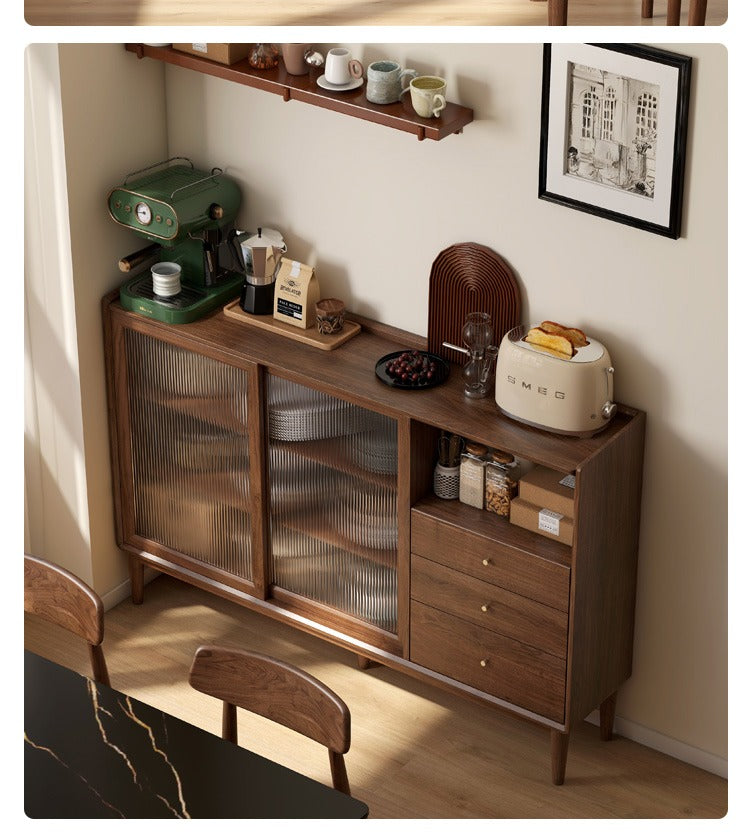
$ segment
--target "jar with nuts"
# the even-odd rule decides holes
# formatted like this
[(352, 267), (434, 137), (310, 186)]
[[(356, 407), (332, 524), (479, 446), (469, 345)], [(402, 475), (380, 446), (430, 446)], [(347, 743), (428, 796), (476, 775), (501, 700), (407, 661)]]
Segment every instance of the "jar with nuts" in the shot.
[(496, 450), (491, 452), (486, 468), (485, 485), (485, 509), (505, 517), (509, 517), (511, 500), (517, 495), (518, 487), (518, 465), (513, 455), (505, 452)]

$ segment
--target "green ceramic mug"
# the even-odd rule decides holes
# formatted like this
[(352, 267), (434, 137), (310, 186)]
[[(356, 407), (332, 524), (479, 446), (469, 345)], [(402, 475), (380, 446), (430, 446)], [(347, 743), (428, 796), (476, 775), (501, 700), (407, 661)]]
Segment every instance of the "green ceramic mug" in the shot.
[(436, 76), (420, 76), (411, 80), (409, 87), (404, 92), (410, 91), (412, 104), (417, 115), (428, 118), (439, 116), (446, 105), (445, 93), (446, 89), (446, 80)]

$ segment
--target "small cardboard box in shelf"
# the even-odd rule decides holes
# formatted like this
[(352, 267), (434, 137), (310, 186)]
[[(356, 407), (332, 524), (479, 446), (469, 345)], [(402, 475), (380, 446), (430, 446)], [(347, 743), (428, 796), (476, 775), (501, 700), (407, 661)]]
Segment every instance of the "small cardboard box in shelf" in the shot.
[(520, 527), (565, 544), (571, 547), (573, 536), (573, 519), (551, 509), (538, 506), (518, 496), (511, 501), (510, 508), (510, 523)]
[(575, 475), (566, 474), (541, 466), (535, 466), (519, 480), (518, 496), (530, 503), (542, 508), (546, 508), (562, 514), (566, 517), (574, 518)]
[(205, 43), (194, 43), (190, 44), (172, 43), (173, 49), (212, 60), (225, 65), (229, 65), (248, 58), (252, 44), (220, 43), (209, 44)]

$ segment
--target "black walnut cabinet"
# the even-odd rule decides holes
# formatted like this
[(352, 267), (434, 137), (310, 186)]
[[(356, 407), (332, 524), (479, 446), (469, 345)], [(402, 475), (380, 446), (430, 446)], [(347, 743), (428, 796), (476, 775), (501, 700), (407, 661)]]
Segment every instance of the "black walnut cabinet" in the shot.
[[(103, 300), (116, 525), (119, 545), (129, 554), (133, 601), (143, 601), (143, 567), (149, 566), (353, 651), (362, 668), (374, 661), (541, 725), (550, 730), (552, 782), (563, 783), (570, 726), (599, 708), (602, 738), (611, 739), (617, 690), (631, 673), (645, 415), (623, 405), (605, 430), (590, 439), (567, 438), (528, 427), (501, 416), (492, 398), (469, 402), (463, 395), (457, 365), (444, 385), (415, 393), (387, 387), (373, 373), (378, 358), (404, 347), (426, 349), (425, 339), (361, 318), (362, 332), (336, 351), (324, 352), (233, 320), (221, 310), (189, 325), (167, 325), (122, 309), (115, 291)], [(573, 545), (569, 547), (513, 525), (495, 514), (433, 496), (432, 477), (439, 433), (443, 429), (576, 477)]]

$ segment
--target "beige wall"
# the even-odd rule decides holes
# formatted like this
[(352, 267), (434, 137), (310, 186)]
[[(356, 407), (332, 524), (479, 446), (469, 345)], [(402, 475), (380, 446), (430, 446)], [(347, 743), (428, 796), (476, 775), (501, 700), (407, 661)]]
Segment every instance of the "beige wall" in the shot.
[[(315, 264), (325, 293), (344, 297), (355, 311), (425, 334), (429, 269), (434, 258), (445, 246), (469, 239), (492, 247), (513, 265), (523, 290), (525, 318), (550, 318), (579, 325), (607, 344), (616, 368), (616, 399), (647, 411), (648, 425), (633, 677), (622, 688), (617, 715), (621, 729), (653, 734), (650, 743), (675, 751), (684, 743), (688, 757), (718, 771), (727, 755), (727, 554), (727, 441), (726, 338), (727, 272), (727, 57), (721, 45), (667, 46), (695, 58), (683, 238), (674, 241), (537, 200), (541, 51), (540, 45), (422, 45), (352, 46), (364, 63), (387, 55), (419, 70), (446, 74), (450, 98), (475, 109), (475, 121), (459, 136), (419, 143), (415, 137), (175, 68), (166, 69), (166, 133), (169, 153), (190, 155), (198, 165), (223, 166), (243, 184), (245, 202), (239, 222), (249, 228), (265, 224), (283, 231), (293, 257)], [(106, 189), (130, 167), (151, 161), (154, 149), (125, 142), (122, 96), (148, 102), (147, 118), (131, 118), (130, 125), (149, 125), (158, 135), (162, 82), (153, 62), (137, 62), (118, 47), (70, 47), (63, 49), (64, 87), (83, 83), (89, 50), (98, 49), (97, 67), (112, 70), (85, 82), (108, 118), (94, 122), (108, 140), (92, 146), (83, 129), (95, 111), (64, 98), (77, 306), (92, 354), (82, 372), (86, 424), (94, 427), (96, 476), (88, 479), (104, 491), (106, 443), (95, 305), (104, 290), (119, 281), (108, 265), (129, 247), (115, 237), (101, 201)], [(109, 527), (108, 496), (95, 503), (91, 488), (92, 530)], [(96, 261), (83, 259), (93, 235)]]
[[(163, 67), (147, 61), (133, 74), (133, 58), (114, 45), (33, 45), (27, 48), (27, 77), (35, 80), (28, 100), (26, 141), (27, 207), (40, 206), (49, 218), (41, 235), (37, 225), (28, 224), (26, 276), (27, 361), (33, 368), (37, 409), (26, 414), (26, 491), (30, 517), (25, 547), (68, 568), (91, 583), (109, 606), (126, 594), (127, 564), (115, 543), (100, 306), (101, 297), (118, 284), (117, 258), (135, 249), (133, 238), (119, 229), (107, 218), (107, 192), (130, 171), (166, 155)], [(62, 122), (49, 120), (46, 114), (61, 106)], [(69, 235), (64, 247), (51, 248), (52, 243)], [(49, 206), (54, 194), (60, 205)]]

